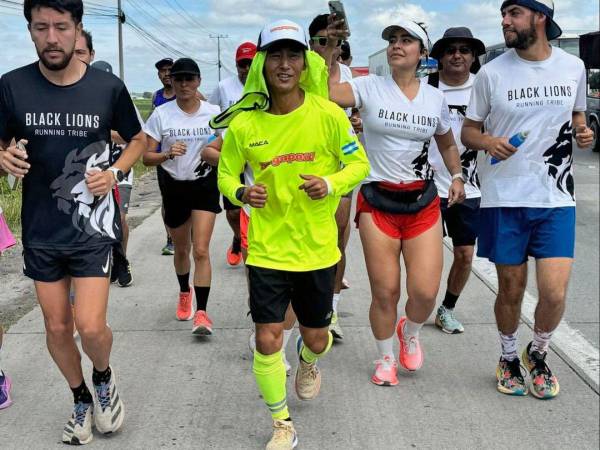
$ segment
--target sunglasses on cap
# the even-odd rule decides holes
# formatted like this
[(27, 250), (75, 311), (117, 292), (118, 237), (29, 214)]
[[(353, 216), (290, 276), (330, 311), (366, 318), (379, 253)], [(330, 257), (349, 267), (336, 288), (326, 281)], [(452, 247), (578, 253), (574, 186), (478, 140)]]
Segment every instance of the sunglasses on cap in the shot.
[(195, 81), (198, 77), (197, 75), (187, 74), (183, 74), (179, 75), (179, 74), (173, 76), (174, 81), (179, 82), (190, 82)]
[[(311, 37), (311, 39), (313, 42), (317, 42), (320, 46), (326, 46), (328, 38), (326, 37), (317, 36), (315, 37)], [(338, 40), (336, 44), (336, 47), (341, 47), (343, 41), (342, 40)]]
[(237, 67), (244, 69), (248, 68), (251, 66), (252, 62), (252, 60), (250, 59), (243, 59), (236, 62)]
[(445, 48), (444, 53), (444, 54), (448, 56), (453, 55), (458, 51), (460, 54), (465, 55), (469, 54), (473, 52), (471, 48), (467, 46), (462, 46), (458, 47), (454, 46), (452, 46)]

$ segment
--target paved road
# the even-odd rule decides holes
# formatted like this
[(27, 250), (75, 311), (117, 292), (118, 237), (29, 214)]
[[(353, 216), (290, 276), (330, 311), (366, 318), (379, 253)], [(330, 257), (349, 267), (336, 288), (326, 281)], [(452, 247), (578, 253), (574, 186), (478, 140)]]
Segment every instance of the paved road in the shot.
[[(568, 293), (568, 304), (564, 319), (568, 322), (571, 327), (578, 330), (597, 348), (599, 347), (599, 337), (600, 297), (599, 286), (600, 262), (599, 195), (599, 183), (600, 161), (599, 154), (589, 151), (576, 149), (574, 153), (575, 188), (577, 200), (576, 243), (576, 256), (570, 285)], [(529, 290), (533, 295), (537, 296), (533, 274), (533, 270), (530, 270)]]
[[(507, 397), (495, 392), (494, 370), (499, 353), (492, 309), (494, 294), (474, 276), (460, 301), (459, 313), (466, 326), (465, 335), (447, 336), (428, 323), (421, 336), (426, 356), (424, 368), (415, 374), (401, 373), (399, 387), (381, 388), (368, 382), (377, 355), (368, 323), (369, 288), (357, 234), (354, 230), (350, 241), (348, 278), (353, 285), (339, 304), (347, 338), (322, 361), (323, 383), (320, 397), (312, 402), (298, 402), (288, 381), (290, 409), (298, 429), (301, 449), (375, 449), (450, 448), (597, 449), (599, 445), (599, 396), (554, 352), (548, 358), (561, 383), (561, 395), (553, 401)], [(270, 420), (255, 386), (246, 342), (250, 323), (245, 314), (246, 289), (243, 270), (226, 268), (222, 258), (230, 237), (223, 214), (219, 219), (212, 248), (214, 280), (209, 309), (216, 326), (216, 335), (203, 341), (190, 336), (191, 324), (174, 321), (177, 284), (168, 257), (157, 256), (164, 239), (158, 211), (135, 230), (130, 245), (136, 286), (126, 289), (112, 288), (109, 320), (115, 334), (113, 361), (127, 413), (123, 431), (111, 437), (96, 437), (90, 448), (152, 449), (157, 448), (235, 449), (262, 449), (270, 434)], [(0, 449), (61, 449), (61, 429), (70, 412), (70, 393), (46, 352), (40, 308), (34, 309), (9, 330), (3, 350), (3, 367), (13, 376), (15, 405), (0, 414)], [(520, 345), (524, 346), (532, 331), (523, 326)], [(92, 373), (86, 362), (86, 374)]]

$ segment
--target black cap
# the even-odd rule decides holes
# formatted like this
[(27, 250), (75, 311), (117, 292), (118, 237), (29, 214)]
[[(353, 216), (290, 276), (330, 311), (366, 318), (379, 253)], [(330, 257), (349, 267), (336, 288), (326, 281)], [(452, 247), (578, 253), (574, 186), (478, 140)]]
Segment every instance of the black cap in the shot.
[(443, 37), (434, 44), (430, 53), (430, 56), (438, 60), (442, 57), (446, 46), (452, 41), (460, 40), (467, 41), (472, 48), (476, 56), (485, 54), (485, 45), (481, 40), (474, 38), (470, 29), (466, 27), (453, 27), (455, 28), (450, 28), (445, 31)]
[(171, 76), (175, 76), (181, 74), (187, 74), (200, 76), (200, 70), (196, 62), (189, 58), (181, 58), (176, 60), (171, 69)]
[(92, 62), (91, 67), (92, 67), (99, 70), (113, 74), (113, 71), (112, 67), (108, 62), (104, 61), (97, 61), (93, 63)]
[(155, 65), (156, 69), (160, 70), (163, 67), (169, 65), (167, 66), (171, 66), (175, 63), (174, 62), (172, 58), (163, 58), (155, 63)]

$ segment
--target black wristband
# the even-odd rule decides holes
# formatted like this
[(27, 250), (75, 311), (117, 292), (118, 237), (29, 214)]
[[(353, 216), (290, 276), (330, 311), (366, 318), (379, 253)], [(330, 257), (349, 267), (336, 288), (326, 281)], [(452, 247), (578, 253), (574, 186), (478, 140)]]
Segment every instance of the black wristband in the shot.
[(245, 187), (241, 187), (236, 190), (235, 196), (237, 200), (243, 203), (243, 201), (242, 199), (246, 188)]

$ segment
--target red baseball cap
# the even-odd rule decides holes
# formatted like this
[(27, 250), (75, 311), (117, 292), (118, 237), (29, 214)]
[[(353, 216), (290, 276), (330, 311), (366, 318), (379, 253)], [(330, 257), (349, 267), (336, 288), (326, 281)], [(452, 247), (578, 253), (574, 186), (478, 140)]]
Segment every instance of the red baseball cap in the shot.
[(251, 42), (243, 42), (238, 48), (236, 52), (236, 62), (243, 60), (252, 60), (256, 54), (257, 50), (256, 45)]

